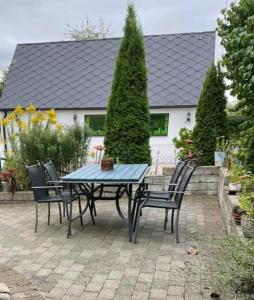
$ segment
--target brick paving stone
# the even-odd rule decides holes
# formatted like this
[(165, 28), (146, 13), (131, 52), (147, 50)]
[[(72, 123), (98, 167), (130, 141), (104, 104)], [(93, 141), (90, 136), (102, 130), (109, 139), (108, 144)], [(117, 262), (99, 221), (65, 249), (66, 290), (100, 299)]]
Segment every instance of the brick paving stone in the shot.
[(124, 272), (122, 271), (117, 271), (113, 270), (109, 273), (108, 278), (109, 279), (114, 279), (121, 280), (124, 274)]
[(103, 288), (100, 293), (98, 298), (101, 299), (114, 299), (114, 296), (116, 292), (116, 289), (107, 288)]
[(103, 285), (103, 282), (91, 282), (87, 285), (86, 290), (86, 291), (93, 292), (99, 292), (101, 289)]
[(112, 289), (110, 288), (114, 289), (117, 289), (120, 283), (120, 280), (107, 279), (104, 284), (103, 288), (106, 289)]
[(63, 266), (58, 266), (54, 269), (54, 273), (57, 274), (63, 274), (64, 275), (69, 269), (69, 267)]
[[(0, 204), (0, 262), (8, 265), (13, 270), (5, 276), (0, 275), (0, 283), (2, 277), (12, 283), (10, 290), (14, 292), (17, 297), (27, 297), (29, 292), (34, 298), (26, 298), (35, 300), (40, 296), (38, 292), (46, 299), (122, 299), (143, 299), (198, 300), (204, 298), (200, 273), (203, 268), (203, 262), (205, 258), (201, 253), (208, 253), (205, 240), (207, 236), (216, 233), (224, 233), (224, 228), (218, 204), (216, 197), (207, 197), (197, 196), (185, 198), (182, 205), (179, 224), (180, 232), (180, 244), (176, 244), (173, 236), (170, 232), (170, 225), (165, 232), (163, 228), (164, 212), (156, 209), (145, 209), (141, 221), (140, 236), (137, 244), (129, 243), (126, 226), (119, 217), (112, 201), (98, 202), (97, 208), (96, 226), (93, 226), (88, 214), (84, 215), (84, 227), (81, 227), (78, 221), (73, 223), (73, 238), (66, 240), (66, 222), (60, 225), (57, 206), (52, 206), (51, 225), (47, 226), (47, 206), (41, 205), (38, 232), (34, 235), (32, 221), (28, 222), (34, 215), (34, 208), (33, 203), (11, 205)], [(186, 254), (187, 249), (193, 246), (200, 249), (200, 255), (194, 257)], [(127, 209), (126, 200), (121, 200), (122, 209), (126, 215)]]
[(52, 273), (52, 270), (50, 269), (45, 269), (43, 268), (39, 270), (36, 274), (36, 276), (47, 277)]
[(82, 285), (73, 284), (67, 291), (66, 294), (76, 296), (80, 296), (84, 290), (85, 287)]
[(96, 274), (92, 277), (91, 281), (94, 282), (100, 282), (104, 283), (106, 281), (107, 277), (107, 276), (106, 274), (102, 274), (98, 273), (100, 274)]
[(134, 292), (131, 299), (134, 300), (144, 300), (149, 299), (149, 294), (148, 292), (144, 292), (134, 291)]
[(125, 274), (128, 276), (138, 276), (139, 272), (140, 272), (139, 269), (132, 268), (128, 268), (128, 266), (125, 270)]
[(177, 296), (183, 296), (184, 294), (184, 287), (180, 286), (169, 286), (168, 290), (168, 294), (170, 295)]
[(56, 287), (54, 288), (49, 292), (49, 296), (55, 298), (62, 298), (66, 292), (67, 290), (66, 288), (60, 287)]
[(166, 299), (167, 297), (167, 290), (163, 289), (152, 289), (151, 291), (150, 298), (159, 299)]
[(90, 300), (97, 299), (98, 295), (98, 293), (96, 292), (84, 292), (80, 295), (79, 299), (82, 300)]
[(153, 278), (153, 274), (145, 273), (140, 273), (138, 277), (138, 281), (145, 282), (152, 282)]

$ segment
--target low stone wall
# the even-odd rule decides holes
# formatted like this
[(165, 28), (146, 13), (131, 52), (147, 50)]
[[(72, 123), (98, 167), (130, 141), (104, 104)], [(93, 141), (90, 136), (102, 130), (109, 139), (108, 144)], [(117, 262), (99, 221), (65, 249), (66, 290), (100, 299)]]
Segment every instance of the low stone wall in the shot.
[(232, 219), (232, 215), (233, 211), (235, 208), (239, 208), (239, 204), (238, 197), (237, 195), (229, 195), (227, 190), (229, 181), (228, 178), (228, 173), (226, 169), (224, 168), (220, 168), (219, 175), (218, 194), (218, 198), (222, 213), (227, 234), (233, 235), (237, 235), (242, 236), (242, 233), (241, 226), (237, 226)]
[[(197, 167), (188, 185), (186, 195), (217, 195), (218, 190), (219, 174), (219, 167), (211, 166), (203, 166), (201, 167)], [(149, 184), (149, 189), (156, 190), (160, 190), (164, 189), (167, 190), (170, 179), (174, 171), (174, 168), (168, 167), (163, 167), (163, 176), (146, 176), (145, 182)]]
[(9, 203), (7, 204), (16, 203), (20, 203), (24, 202), (24, 203), (28, 201), (32, 201), (33, 199), (33, 193), (30, 191), (19, 191), (14, 193), (6, 192), (0, 192), (0, 203)]

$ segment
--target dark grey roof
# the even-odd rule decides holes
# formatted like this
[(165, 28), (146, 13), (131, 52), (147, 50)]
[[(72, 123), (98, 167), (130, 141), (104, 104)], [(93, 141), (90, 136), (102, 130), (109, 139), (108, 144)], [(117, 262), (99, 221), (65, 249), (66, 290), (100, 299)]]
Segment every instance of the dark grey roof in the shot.
[[(40, 108), (76, 109), (97, 108), (105, 108), (109, 97), (116, 54), (119, 46), (120, 38), (112, 38), (102, 40), (57, 42), (22, 44), (17, 45), (1, 101), (1, 109), (8, 109), (13, 108), (18, 104), (25, 106), (32, 102)], [(201, 88), (207, 68), (214, 61), (215, 39), (215, 32), (203, 32), (149, 36), (145, 36), (144, 39), (148, 72), (148, 91), (150, 107), (162, 107), (195, 106), (198, 100)]]

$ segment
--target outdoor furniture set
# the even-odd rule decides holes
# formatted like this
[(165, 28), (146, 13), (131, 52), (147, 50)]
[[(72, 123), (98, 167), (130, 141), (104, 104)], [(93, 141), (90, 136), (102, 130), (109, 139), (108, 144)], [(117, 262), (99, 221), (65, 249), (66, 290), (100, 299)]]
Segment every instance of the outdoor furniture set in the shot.
[[(66, 214), (68, 224), (67, 239), (72, 235), (71, 226), (73, 221), (80, 219), (81, 226), (83, 226), (83, 215), (88, 209), (94, 225), (97, 214), (95, 203), (99, 200), (114, 200), (116, 204), (116, 208), (119, 215), (128, 226), (128, 232), (129, 242), (136, 242), (138, 237), (140, 217), (142, 216), (142, 210), (147, 207), (154, 208), (161, 208), (165, 210), (164, 230), (168, 221), (168, 211), (172, 210), (171, 221), (171, 231), (173, 234), (175, 228), (176, 242), (179, 243), (179, 237), (178, 226), (180, 209), (184, 193), (195, 168), (189, 161), (178, 163), (172, 176), (167, 191), (161, 191), (157, 192), (148, 190), (148, 185), (144, 183), (144, 179), (149, 170), (148, 164), (121, 164), (115, 165), (113, 171), (102, 171), (98, 164), (84, 166), (77, 170), (61, 178), (59, 176), (53, 163), (50, 159), (48, 162), (44, 163), (39, 162), (35, 165), (27, 167), (28, 174), (30, 178), (32, 189), (34, 194), (36, 218), (35, 219), (35, 232), (37, 232), (38, 222), (38, 204), (44, 203), (48, 203), (48, 226), (50, 223), (50, 203), (58, 203), (60, 223), (62, 223), (62, 213), (61, 204), (63, 204), (63, 218)], [(128, 201), (128, 215), (126, 219), (121, 210), (119, 201), (125, 193)], [(78, 215), (73, 217), (73, 201), (78, 201)], [(104, 193), (105, 189), (110, 188), (111, 192), (109, 196)], [(85, 196), (85, 206), (82, 209), (82, 203)], [(133, 191), (133, 185), (137, 186), (135, 193)], [(173, 218), (176, 211), (176, 219)]]

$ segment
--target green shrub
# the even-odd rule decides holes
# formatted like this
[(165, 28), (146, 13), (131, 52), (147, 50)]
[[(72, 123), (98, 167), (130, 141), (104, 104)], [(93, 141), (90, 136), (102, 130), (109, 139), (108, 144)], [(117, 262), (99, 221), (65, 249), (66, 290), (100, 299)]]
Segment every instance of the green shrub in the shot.
[(250, 239), (248, 240), (237, 237), (233, 237), (225, 236), (226, 237), (213, 238), (212, 245), (216, 247), (215, 253), (215, 257), (208, 266), (211, 284), (222, 293), (230, 293), (233, 297), (237, 296), (244, 297), (240, 299), (254, 299), (254, 239)]
[(216, 138), (221, 136), (225, 136), (227, 138), (228, 133), (226, 107), (225, 88), (223, 80), (223, 76), (221, 72), (219, 67), (217, 68), (213, 65), (208, 69), (201, 93), (197, 109), (196, 116), (196, 124), (194, 128), (193, 135), (193, 139), (195, 147), (195, 152), (199, 154), (199, 165), (214, 165), (214, 152), (216, 148)]
[(146, 66), (142, 32), (137, 23), (134, 7), (132, 4), (128, 6), (128, 14), (125, 22), (124, 33), (124, 37), (122, 38), (117, 58), (111, 92), (108, 104), (105, 125), (105, 138), (104, 142), (106, 149), (106, 155), (118, 159), (123, 163), (151, 163), (151, 157), (149, 145), (150, 129), (150, 116), (148, 107), (147, 84), (147, 71)]
[[(57, 123), (56, 116), (56, 112), (52, 109), (46, 112), (36, 111), (36, 107), (31, 104), (26, 108), (26, 112), (19, 106), (5, 118), (1, 120), (6, 128), (8, 139), (8, 147), (12, 148), (6, 154), (6, 160), (4, 168), (14, 168), (16, 172), (17, 189), (26, 189), (28, 185), (27, 180), (27, 174), (25, 168), (26, 165), (31, 165), (35, 164), (39, 161), (45, 162), (49, 158), (55, 163), (57, 170), (67, 171), (71, 171), (79, 167), (85, 163), (91, 132), (87, 125), (82, 126), (77, 124), (63, 128), (62, 124)], [(28, 115), (28, 122), (23, 121), (22, 117), (27, 111)]]

